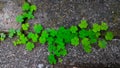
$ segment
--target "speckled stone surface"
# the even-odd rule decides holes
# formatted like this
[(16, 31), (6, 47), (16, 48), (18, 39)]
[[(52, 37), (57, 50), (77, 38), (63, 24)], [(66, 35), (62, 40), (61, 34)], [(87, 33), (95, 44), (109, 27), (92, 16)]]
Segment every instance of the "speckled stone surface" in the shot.
[[(113, 31), (115, 36), (117, 36), (110, 42), (108, 42), (108, 44), (106, 48), (105, 49), (101, 49), (95, 44), (91, 46), (93, 46), (92, 51), (93, 49), (92, 53), (88, 54), (84, 52), (81, 43), (78, 47), (74, 47), (70, 45), (66, 45), (66, 47), (68, 51), (68, 55), (64, 57), (61, 58), (63, 58), (63, 62), (55, 65), (50, 65), (47, 60), (48, 51), (47, 50), (47, 45), (44, 45), (36, 44), (36, 48), (32, 51), (30, 52), (25, 50), (25, 46), (24, 45), (16, 46), (15, 48), (11, 42), (17, 38), (10, 39), (6, 39), (4, 42), (0, 42), (0, 68), (41, 68), (39, 67), (46, 68), (87, 68), (100, 66), (103, 67), (114, 67), (118, 65), (120, 65), (120, 21), (120, 0), (27, 0), (32, 4), (38, 5), (37, 6), (37, 11), (33, 14), (35, 15), (35, 19), (29, 20), (29, 22), (31, 25), (31, 26), (36, 23), (41, 23), (44, 27), (45, 28), (57, 28), (61, 26), (65, 26), (66, 28), (72, 25), (77, 25), (81, 19), (85, 19), (88, 20), (90, 26), (91, 25), (96, 22), (99, 23), (102, 21), (103, 21), (107, 22), (110, 28), (109, 30)], [(20, 26), (19, 24), (15, 22), (15, 17), (22, 12), (21, 9), (21, 5), (23, 4), (24, 0), (0, 0), (0, 31), (7, 31), (8, 29), (12, 27), (15, 28), (20, 28)]]

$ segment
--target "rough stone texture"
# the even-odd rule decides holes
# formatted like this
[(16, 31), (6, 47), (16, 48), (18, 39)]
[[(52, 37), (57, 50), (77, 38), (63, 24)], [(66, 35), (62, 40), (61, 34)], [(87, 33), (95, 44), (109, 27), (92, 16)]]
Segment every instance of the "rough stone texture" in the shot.
[[(72, 25), (77, 25), (82, 18), (86, 19), (89, 21), (89, 25), (91, 25), (95, 22), (101, 23), (100, 22), (102, 21), (106, 21), (110, 27), (110, 31), (111, 29), (114, 33), (116, 37), (116, 38), (109, 42), (107, 48), (103, 49), (98, 48), (96, 45), (97, 44), (93, 45), (93, 49), (92, 47), (93, 52), (89, 54), (86, 54), (83, 50), (82, 46), (74, 47), (70, 45), (67, 45), (66, 47), (68, 51), (68, 55), (64, 57), (62, 57), (63, 59), (63, 63), (59, 63), (56, 65), (50, 65), (47, 60), (48, 51), (47, 50), (47, 45), (44, 45), (36, 44), (36, 48), (33, 51), (29, 52), (24, 49), (25, 48), (24, 45), (19, 45), (21, 46), (14, 47), (11, 41), (16, 39), (8, 39), (3, 42), (0, 42), (0, 68), (39, 68), (41, 63), (42, 65), (43, 63), (43, 68), (76, 68), (83, 67), (81, 68), (100, 67), (119, 67), (116, 65), (120, 65), (120, 26), (120, 0), (27, 0), (31, 3), (37, 5), (38, 9), (37, 10), (34, 14), (35, 15), (35, 19), (30, 20), (29, 22), (32, 26), (35, 23), (40, 23), (46, 28), (51, 27), (58, 28), (59, 26), (63, 26), (68, 27)], [(0, 0), (0, 30), (7, 30), (12, 27), (15, 28), (19, 28), (19, 25), (15, 24), (15, 17), (22, 12), (21, 10), (21, 6), (24, 1), (25, 0)], [(8, 22), (8, 26), (7, 24)]]

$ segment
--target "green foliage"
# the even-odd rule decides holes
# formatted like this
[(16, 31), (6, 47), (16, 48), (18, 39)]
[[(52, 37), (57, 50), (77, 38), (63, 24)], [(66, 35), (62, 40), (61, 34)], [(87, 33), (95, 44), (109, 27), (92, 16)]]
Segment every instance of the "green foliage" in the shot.
[(37, 8), (36, 5), (32, 5), (31, 4), (30, 9), (31, 12), (36, 11)]
[(109, 32), (106, 33), (105, 38), (107, 40), (112, 40), (114, 36), (113, 37), (113, 33), (109, 31)]
[(79, 31), (79, 36), (80, 38), (84, 38), (88, 36), (89, 34), (88, 30), (82, 29)]
[(30, 8), (30, 6), (28, 2), (25, 2), (22, 6), (22, 10), (24, 11), (28, 11)]
[(16, 33), (15, 29), (11, 28), (10, 30), (9, 28), (9, 38), (12, 38), (15, 34)]
[(83, 50), (84, 48), (85, 52), (89, 53), (93, 50), (90, 49), (93, 47), (90, 46), (90, 42), (88, 38), (83, 38), (81, 42), (83, 46)]
[[(83, 48), (85, 52), (90, 53), (92, 50), (91, 44), (97, 43), (98, 40), (98, 46), (101, 48), (105, 48), (107, 44), (106, 39), (107, 40), (111, 40), (113, 39), (113, 35), (112, 32), (107, 32), (105, 36), (105, 38), (106, 40), (99, 40), (99, 38), (101, 39), (104, 33), (103, 31), (104, 31), (108, 30), (108, 26), (106, 22), (102, 22), (101, 25), (94, 23), (92, 29), (88, 28), (90, 29), (87, 28), (88, 26), (87, 20), (81, 20), (81, 22), (77, 25), (79, 26), (71, 26), (70, 28), (66, 28), (62, 26), (57, 29), (52, 28), (44, 29), (43, 31), (43, 28), (41, 24), (34, 24), (33, 29), (34, 32), (28, 32), (29, 26), (29, 24), (24, 22), (28, 22), (29, 19), (33, 19), (34, 17), (33, 12), (36, 11), (37, 7), (34, 5), (30, 5), (29, 3), (25, 2), (22, 7), (23, 12), (22, 14), (17, 16), (16, 19), (16, 21), (22, 24), (22, 29), (14, 30), (16, 29), (10, 29), (9, 31), (9, 35), (7, 35), (11, 38), (16, 34), (19, 39), (15, 39), (17, 40), (13, 41), (13, 45), (16, 46), (22, 44), (26, 45), (26, 47), (25, 47), (28, 51), (32, 51), (35, 46), (34, 43), (38, 42), (39, 40), (40, 44), (48, 44), (48, 52), (49, 50), (48, 60), (50, 64), (55, 64), (58, 62), (56, 61), (62, 62), (62, 59), (59, 57), (65, 56), (67, 55), (66, 44), (70, 44), (70, 42), (73, 46), (77, 46), (79, 45), (79, 41), (81, 41)], [(4, 34), (0, 34), (0, 40), (4, 40), (5, 36)], [(103, 33), (103, 34), (101, 33), (102, 31)], [(24, 35), (23, 33), (24, 31)], [(78, 28), (79, 27), (81, 28)]]
[(18, 15), (16, 18), (16, 22), (20, 23), (24, 22), (24, 17), (22, 15)]
[(98, 42), (98, 46), (101, 48), (106, 48), (107, 43), (106, 40), (102, 39), (104, 40), (99, 40)]
[(26, 15), (27, 18), (29, 19), (33, 19), (34, 17), (33, 13), (32, 12), (28, 12)]
[(72, 26), (71, 25), (70, 30), (72, 33), (76, 33), (78, 29), (77, 26)]
[(7, 36), (3, 33), (0, 33), (0, 41), (4, 41), (6, 37)]
[(77, 37), (73, 37), (75, 38), (71, 39), (71, 43), (74, 47), (75, 46), (79, 45), (79, 38)]
[(27, 29), (28, 31), (29, 25), (28, 23), (27, 23), (23, 24), (22, 25), (22, 29), (26, 31)]
[(37, 34), (30, 32), (29, 32), (27, 36), (29, 39), (32, 39), (32, 42), (37, 42), (38, 40), (38, 34)]
[(48, 60), (50, 64), (56, 64), (57, 61), (54, 55), (55, 54), (52, 54), (48, 55)]
[(40, 33), (41, 32), (43, 28), (41, 24), (35, 24), (33, 28), (34, 32), (36, 33)]
[(83, 28), (87, 28), (88, 24), (86, 20), (81, 20), (80, 24), (78, 26), (82, 29)]
[(102, 22), (100, 27), (102, 31), (103, 30), (107, 30), (108, 28), (108, 26), (106, 22)]
[(31, 51), (32, 51), (34, 47), (35, 47), (33, 43), (29, 42), (26, 44), (26, 50)]
[(99, 27), (101, 26), (96, 23), (94, 23), (93, 26), (93, 32), (99, 32), (101, 28)]
[(19, 36), (20, 44), (26, 44), (28, 40), (28, 39), (24, 34), (20, 34)]

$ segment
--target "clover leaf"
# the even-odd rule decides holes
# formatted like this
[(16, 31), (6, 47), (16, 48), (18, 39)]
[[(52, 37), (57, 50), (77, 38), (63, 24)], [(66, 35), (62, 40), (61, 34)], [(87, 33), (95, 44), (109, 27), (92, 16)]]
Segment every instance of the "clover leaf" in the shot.
[(57, 35), (57, 31), (56, 30), (52, 28), (53, 29), (51, 29), (48, 31), (50, 35), (50, 36), (55, 37)]
[(16, 18), (16, 20), (19, 24), (20, 23), (24, 22), (24, 17), (22, 15), (18, 15)]
[(88, 24), (86, 20), (81, 20), (80, 24), (78, 26), (82, 29), (83, 28), (87, 28)]
[(50, 64), (56, 64), (57, 61), (54, 55), (55, 54), (52, 54), (48, 55), (48, 60)]
[(16, 30), (17, 34), (17, 35), (21, 35), (22, 33), (20, 29), (18, 29)]
[(28, 2), (25, 2), (22, 6), (22, 10), (24, 11), (28, 11), (30, 8), (30, 6)]
[(41, 36), (39, 39), (39, 41), (41, 44), (45, 44), (46, 40), (47, 42), (46, 38)]
[(106, 40), (102, 39), (104, 40), (99, 40), (98, 42), (98, 46), (101, 48), (105, 48), (107, 44)]
[(36, 5), (31, 5), (30, 7), (30, 11), (36, 11), (37, 8)]
[(33, 42), (37, 42), (38, 40), (38, 34), (30, 32), (29, 32), (27, 37), (30, 39), (32, 39)]
[(76, 33), (78, 29), (77, 26), (72, 26), (71, 25), (70, 30), (72, 33)]
[(34, 17), (33, 13), (32, 12), (28, 12), (26, 16), (28, 19), (33, 19)]
[(93, 32), (99, 32), (101, 28), (100, 25), (99, 25), (96, 23), (93, 24), (93, 30), (92, 28)]
[(35, 33), (40, 33), (41, 32), (43, 28), (41, 24), (35, 24), (33, 28)]
[(100, 27), (102, 31), (103, 30), (107, 30), (108, 28), (108, 27), (107, 23), (103, 22), (102, 22)]
[(105, 36), (105, 39), (108, 40), (112, 40), (113, 38), (114, 37), (112, 32), (108, 31)]
[(7, 36), (3, 33), (0, 33), (0, 41), (4, 41), (6, 37)]
[(11, 28), (10, 30), (9, 28), (9, 38), (12, 38), (15, 34), (16, 33), (15, 29)]
[(84, 38), (88, 36), (89, 36), (89, 34), (88, 30), (83, 29), (79, 31), (79, 36), (80, 38)]
[(83, 50), (84, 48), (85, 52), (89, 53), (93, 50), (90, 49), (93, 47), (90, 46), (90, 42), (88, 38), (83, 38), (81, 42), (83, 46)]
[(23, 24), (22, 25), (22, 29), (26, 31), (27, 29), (28, 31), (29, 25), (28, 23), (27, 23)]
[(13, 45), (16, 46), (22, 43), (21, 42), (18, 38), (17, 40), (13, 41)]
[(21, 44), (26, 44), (27, 40), (28, 42), (27, 36), (26, 38), (24, 34), (20, 34), (22, 35), (19, 35), (19, 39), (21, 42)]
[(32, 51), (34, 47), (35, 47), (33, 43), (29, 42), (26, 44), (26, 50), (31, 51)]
[(73, 37), (75, 38), (71, 39), (71, 43), (73, 46), (77, 46), (79, 43), (79, 38), (77, 37)]

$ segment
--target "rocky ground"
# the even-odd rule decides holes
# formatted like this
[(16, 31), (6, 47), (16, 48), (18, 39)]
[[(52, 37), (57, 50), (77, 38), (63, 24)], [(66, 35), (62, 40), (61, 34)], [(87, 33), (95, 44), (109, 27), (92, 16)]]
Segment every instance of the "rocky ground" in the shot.
[[(110, 27), (109, 31), (110, 30), (112, 30), (114, 32), (115, 38), (110, 42), (108, 42), (107, 48), (103, 49), (99, 49), (98, 47), (93, 47), (92, 50), (93, 50), (92, 53), (88, 54), (86, 54), (83, 50), (81, 45), (77, 47), (75, 47), (68, 45), (66, 47), (68, 51), (68, 55), (64, 57), (63, 58), (63, 62), (55, 65), (50, 65), (47, 60), (48, 51), (47, 50), (47, 45), (43, 45), (43, 46), (38, 44), (38, 45), (34, 50), (30, 52), (25, 50), (23, 45), (15, 47), (13, 46), (12, 41), (13, 40), (15, 40), (15, 38), (13, 39), (7, 39), (3, 42), (0, 42), (0, 68), (79, 68), (106, 67), (120, 67), (120, 21), (120, 0), (27, 0), (32, 4), (38, 5), (37, 6), (37, 11), (33, 14), (35, 15), (35, 19), (30, 20), (29, 22), (32, 26), (35, 23), (40, 23), (46, 28), (50, 27), (57, 28), (60, 26), (63, 26), (68, 27), (72, 25), (77, 25), (81, 19), (85, 19), (89, 21), (89, 25), (93, 25), (91, 24), (95, 22), (99, 23), (102, 21), (106, 21)], [(16, 15), (20, 14), (22, 12), (21, 10), (21, 6), (24, 2), (24, 0), (0, 0), (0, 32), (7, 32), (9, 28), (16, 28), (14, 29), (20, 28), (20, 26), (15, 20)]]

